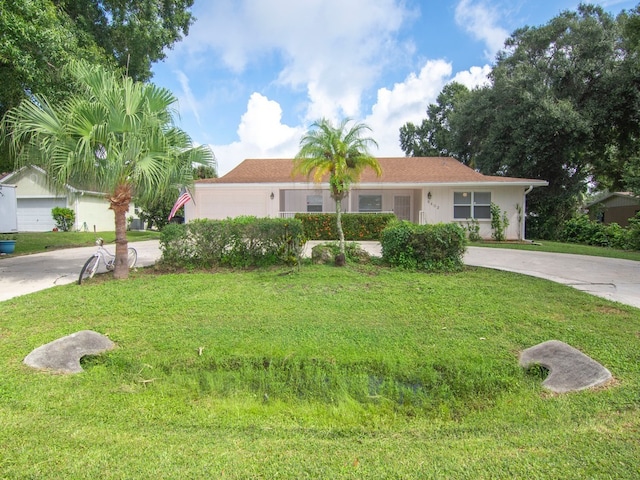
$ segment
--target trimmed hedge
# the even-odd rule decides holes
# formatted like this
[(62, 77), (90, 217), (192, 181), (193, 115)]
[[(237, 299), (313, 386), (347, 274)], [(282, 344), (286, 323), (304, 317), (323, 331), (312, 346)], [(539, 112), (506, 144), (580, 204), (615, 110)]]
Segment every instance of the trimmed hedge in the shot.
[[(395, 214), (372, 214), (344, 213), (341, 215), (343, 231), (346, 240), (351, 241), (379, 240), (381, 233), (387, 226), (391, 222), (396, 220)], [(334, 240), (338, 239), (336, 213), (296, 213), (294, 217), (302, 222), (306, 239), (313, 240)]]
[(234, 219), (220, 220), (196, 220), (185, 225), (171, 224), (164, 227), (161, 233), (160, 246), (162, 253), (161, 262), (165, 265), (175, 267), (188, 267), (209, 268), (222, 266), (227, 267), (261, 267), (281, 264), (294, 265), (298, 263), (304, 241), (302, 223), (295, 219), (282, 219), (247, 217), (239, 217)]
[(381, 235), (382, 255), (383, 260), (391, 265), (404, 268), (431, 271), (457, 271), (463, 268), (463, 256), (466, 249), (466, 237), (464, 228), (455, 223), (443, 224), (418, 225), (404, 221), (395, 223), (384, 230)]

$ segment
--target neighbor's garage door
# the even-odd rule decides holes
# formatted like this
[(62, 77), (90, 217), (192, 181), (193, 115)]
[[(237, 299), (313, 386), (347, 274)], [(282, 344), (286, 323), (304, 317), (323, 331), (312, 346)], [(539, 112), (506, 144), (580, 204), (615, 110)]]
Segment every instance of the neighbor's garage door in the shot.
[(55, 207), (66, 207), (66, 198), (19, 198), (17, 201), (18, 227), (18, 231), (32, 232), (39, 231), (51, 231), (56, 225), (52, 217), (51, 210)]

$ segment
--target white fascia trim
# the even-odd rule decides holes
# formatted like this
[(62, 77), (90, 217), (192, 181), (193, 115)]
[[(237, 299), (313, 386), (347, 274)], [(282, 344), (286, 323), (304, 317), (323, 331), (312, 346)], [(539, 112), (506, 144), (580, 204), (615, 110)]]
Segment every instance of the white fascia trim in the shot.
[(548, 186), (548, 181), (539, 180), (537, 181), (497, 182), (492, 181), (488, 182), (445, 182), (423, 183), (360, 183), (352, 185), (352, 188), (367, 188), (390, 189), (413, 188), (426, 188), (449, 187), (471, 187), (475, 188), (503, 186), (514, 187), (512, 186), (535, 187)]
[(80, 190), (76, 190), (76, 193), (78, 193), (81, 195), (88, 195), (102, 197), (106, 198), (108, 194), (107, 193), (90, 191)]
[[(529, 181), (524, 181), (506, 182), (496, 182), (492, 181), (486, 182), (445, 182), (423, 183), (381, 183), (383, 182), (356, 183), (352, 184), (351, 189), (406, 189), (446, 187), (471, 187), (475, 188), (498, 187), (502, 186), (509, 187), (519, 186), (524, 187), (535, 187), (548, 186), (548, 182), (543, 180)], [(230, 189), (239, 187), (269, 189), (269, 188), (296, 189), (328, 189), (330, 185), (326, 182), (322, 183), (307, 182), (289, 182), (285, 183), (196, 183), (194, 188), (211, 189), (209, 188), (224, 189)]]
[(329, 189), (329, 183), (312, 183), (291, 182), (289, 183), (196, 183), (194, 188), (197, 189), (203, 188), (204, 189), (209, 189), (213, 188), (218, 189), (234, 189), (240, 187), (246, 188), (267, 189)]

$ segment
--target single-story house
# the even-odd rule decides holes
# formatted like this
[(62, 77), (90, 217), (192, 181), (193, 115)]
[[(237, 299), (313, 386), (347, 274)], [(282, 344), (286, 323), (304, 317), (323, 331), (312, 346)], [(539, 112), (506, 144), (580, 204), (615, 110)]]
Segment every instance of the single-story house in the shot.
[[(515, 240), (524, 238), (524, 223), (527, 194), (534, 188), (548, 185), (547, 181), (541, 180), (484, 175), (452, 158), (446, 157), (401, 157), (397, 158), (378, 158), (383, 174), (378, 178), (371, 169), (365, 170), (357, 184), (352, 185), (349, 195), (342, 203), (344, 212), (378, 213), (393, 212), (398, 218), (420, 224), (457, 222), (466, 227), (473, 219), (477, 220), (482, 238), (491, 238), (491, 224), (490, 204), (495, 203), (507, 214), (510, 224), (505, 233), (507, 239)], [(186, 221), (197, 219), (221, 219), (245, 215), (261, 217), (290, 217), (299, 212), (335, 212), (335, 202), (331, 199), (328, 182), (314, 183), (312, 177), (292, 176), (293, 159), (246, 159), (223, 177), (195, 181), (193, 199), (185, 207)]]
[(629, 226), (628, 219), (634, 217), (640, 210), (640, 198), (629, 192), (612, 192), (603, 195), (587, 205), (588, 214), (591, 219), (607, 224), (616, 223), (623, 227)]
[(57, 207), (69, 208), (75, 212), (75, 226), (77, 230), (85, 229), (89, 231), (111, 231), (115, 229), (114, 213), (109, 208), (109, 203), (104, 193), (84, 190), (66, 184), (60, 192), (52, 187), (48, 181), (46, 172), (38, 167), (33, 166), (20, 169), (3, 177), (0, 182), (16, 185), (18, 232), (35, 232), (50, 231), (57, 226), (52, 216), (52, 208)]

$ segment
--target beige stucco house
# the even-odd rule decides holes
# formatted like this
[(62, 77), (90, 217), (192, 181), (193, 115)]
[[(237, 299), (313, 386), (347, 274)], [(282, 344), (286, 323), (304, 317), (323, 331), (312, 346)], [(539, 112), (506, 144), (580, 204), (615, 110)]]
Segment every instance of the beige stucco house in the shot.
[(113, 231), (115, 227), (113, 211), (109, 209), (109, 203), (106, 199), (104, 193), (82, 190), (69, 185), (58, 191), (49, 184), (45, 171), (37, 167), (25, 167), (2, 178), (0, 182), (16, 185), (18, 232), (28, 232), (51, 231), (56, 225), (51, 212), (54, 207), (62, 207), (72, 209), (75, 213), (76, 229), (80, 230), (85, 228), (89, 231)]
[[(510, 224), (505, 234), (508, 240), (524, 239), (524, 213), (526, 209), (526, 196), (534, 188), (548, 185), (547, 181), (483, 175), (452, 158), (443, 157), (378, 158), (383, 173), (379, 178), (369, 169), (362, 174), (360, 182), (352, 186), (349, 196), (343, 203), (343, 211), (372, 213), (393, 212), (399, 218), (419, 224), (457, 222), (466, 227), (471, 218), (478, 221), (482, 238), (491, 238), (490, 204), (495, 203), (507, 214)], [(335, 203), (330, 197), (328, 182), (318, 184), (302, 176), (292, 176), (293, 159), (247, 159), (223, 177), (196, 181), (192, 201), (185, 206), (186, 221), (197, 219), (222, 219), (244, 215), (263, 217), (290, 217), (299, 212), (335, 212)]]

